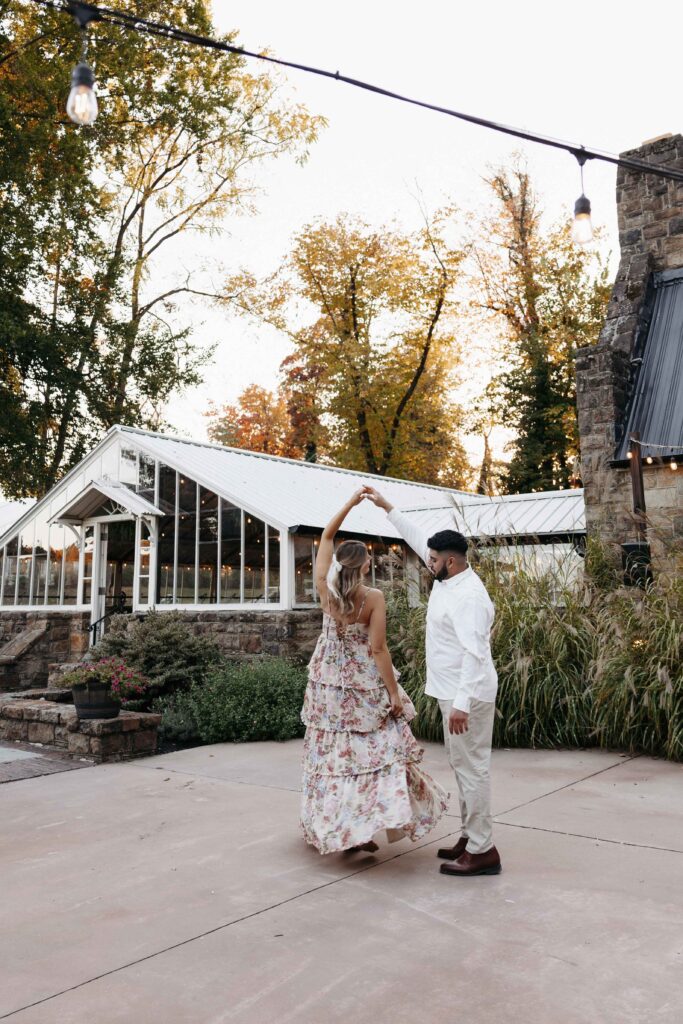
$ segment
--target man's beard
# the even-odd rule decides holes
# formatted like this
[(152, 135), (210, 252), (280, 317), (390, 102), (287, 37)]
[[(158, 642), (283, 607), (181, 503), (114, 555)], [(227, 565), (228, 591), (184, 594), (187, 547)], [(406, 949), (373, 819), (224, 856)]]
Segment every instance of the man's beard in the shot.
[(446, 568), (444, 565), (438, 572), (433, 575), (436, 581), (442, 582), (448, 578), (448, 573)]

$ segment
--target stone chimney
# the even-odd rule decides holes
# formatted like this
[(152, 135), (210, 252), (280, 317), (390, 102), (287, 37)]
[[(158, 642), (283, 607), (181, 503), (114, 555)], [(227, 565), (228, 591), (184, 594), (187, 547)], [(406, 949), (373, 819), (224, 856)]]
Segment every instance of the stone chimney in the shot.
[[(618, 544), (633, 539), (632, 500), (629, 470), (610, 466), (623, 426), (637, 365), (631, 361), (649, 326), (653, 272), (683, 268), (683, 184), (650, 175), (634, 173), (618, 167), (616, 193), (621, 258), (604, 325), (597, 345), (579, 350), (576, 358), (577, 402), (581, 452), (581, 472), (585, 493), (588, 531)], [(647, 515), (667, 532), (673, 529), (683, 537), (683, 471), (671, 472), (669, 465), (644, 467)], [(683, 135), (662, 136), (622, 155), (683, 171)]]

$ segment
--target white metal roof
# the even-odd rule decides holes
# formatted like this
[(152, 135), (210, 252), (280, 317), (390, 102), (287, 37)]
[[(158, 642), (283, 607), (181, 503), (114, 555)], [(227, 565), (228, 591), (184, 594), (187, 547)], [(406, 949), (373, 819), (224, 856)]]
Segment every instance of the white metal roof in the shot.
[[(495, 498), (331, 467), (186, 440), (120, 426), (121, 435), (170, 466), (185, 472), (208, 488), (237, 503), (243, 503), (255, 514), (287, 530), (302, 526), (322, 529), (353, 491), (368, 483), (378, 488), (394, 506), (405, 511), (431, 531), (455, 526), (470, 536), (544, 535), (585, 531), (583, 490), (571, 490)], [(352, 510), (344, 523), (344, 530), (373, 536), (398, 537), (384, 513), (370, 502), (364, 502)]]
[(554, 492), (543, 492), (490, 498), (478, 496), (476, 501), (472, 501), (473, 496), (460, 497), (454, 496), (452, 501), (430, 506), (404, 510), (412, 519), (426, 530), (456, 529), (470, 537), (486, 538), (505, 537), (547, 537), (585, 532), (585, 510), (583, 489), (574, 489)]
[[(368, 483), (378, 488), (393, 505), (409, 514), (428, 532), (455, 527), (470, 536), (548, 536), (586, 531), (582, 489), (492, 498), (449, 489), (272, 456), (164, 435), (128, 427), (114, 426), (84, 460), (75, 467), (36, 506), (36, 510), (50, 503), (57, 488), (65, 491), (70, 481), (118, 436), (122, 442), (143, 451), (286, 532), (301, 526), (322, 529), (353, 491)], [(343, 524), (346, 531), (374, 537), (399, 538), (383, 511), (366, 501), (353, 509)], [(0, 539), (3, 543), (29, 516), (33, 502), (0, 504)], [(119, 487), (111, 479), (96, 483)], [(151, 506), (137, 514), (155, 514)], [(129, 490), (127, 501), (135, 496)]]
[(124, 510), (140, 516), (162, 516), (163, 512), (141, 496), (117, 481), (96, 479), (89, 482), (85, 488), (53, 516), (51, 521), (58, 523), (79, 522), (95, 513), (104, 498), (110, 499)]
[[(172, 467), (184, 472), (211, 490), (245, 507), (254, 514), (286, 530), (304, 526), (322, 529), (353, 492), (368, 483), (379, 486), (391, 503), (403, 508), (427, 503), (441, 504), (453, 494), (459, 497), (473, 497), (461, 492), (389, 478), (379, 478), (370, 474), (186, 440), (121, 426), (121, 436)], [(344, 530), (376, 536), (399, 537), (383, 511), (369, 502), (364, 502), (352, 510), (344, 523)]]

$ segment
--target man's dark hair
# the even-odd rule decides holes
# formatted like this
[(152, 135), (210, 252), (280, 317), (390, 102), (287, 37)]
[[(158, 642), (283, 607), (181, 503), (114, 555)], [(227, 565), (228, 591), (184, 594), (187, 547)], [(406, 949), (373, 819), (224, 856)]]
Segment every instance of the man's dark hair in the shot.
[(444, 530), (436, 533), (428, 539), (427, 544), (429, 548), (440, 553), (447, 551), (465, 557), (468, 549), (468, 542), (466, 537), (462, 534), (456, 531), (450, 530)]

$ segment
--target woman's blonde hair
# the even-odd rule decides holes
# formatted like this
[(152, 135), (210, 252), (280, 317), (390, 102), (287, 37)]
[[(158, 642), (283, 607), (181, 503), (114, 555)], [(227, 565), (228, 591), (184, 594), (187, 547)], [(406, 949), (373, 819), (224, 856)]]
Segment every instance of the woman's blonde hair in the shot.
[(336, 550), (326, 580), (329, 593), (331, 606), (343, 616), (350, 614), (354, 608), (354, 595), (363, 578), (362, 567), (369, 556), (367, 547), (362, 541), (348, 540), (342, 542)]

